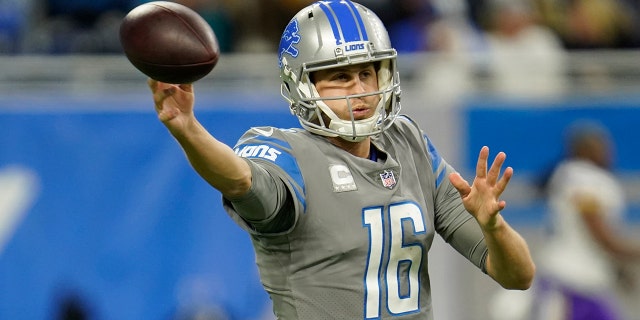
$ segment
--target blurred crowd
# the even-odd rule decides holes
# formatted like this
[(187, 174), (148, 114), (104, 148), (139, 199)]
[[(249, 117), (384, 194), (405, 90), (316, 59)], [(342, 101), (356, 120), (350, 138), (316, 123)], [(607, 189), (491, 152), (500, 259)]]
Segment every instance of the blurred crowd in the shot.
[[(611, 49), (640, 48), (640, 0), (359, 0), (365, 5), (374, 10), (387, 25), (394, 46), (402, 52), (473, 50), (485, 44), (488, 35), (497, 39), (518, 39), (516, 41), (557, 41), (563, 49)], [(118, 31), (121, 20), (127, 12), (147, 0), (0, 0), (0, 54), (96, 54), (121, 52)], [(276, 50), (282, 30), (294, 13), (313, 1), (309, 0), (174, 0), (196, 10), (210, 23), (217, 35), (223, 52), (272, 52)]]

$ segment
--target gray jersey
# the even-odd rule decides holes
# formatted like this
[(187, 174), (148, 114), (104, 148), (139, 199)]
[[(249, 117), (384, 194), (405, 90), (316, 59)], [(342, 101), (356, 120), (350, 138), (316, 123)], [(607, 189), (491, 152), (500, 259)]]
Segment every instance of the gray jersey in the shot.
[[(483, 270), (487, 251), (478, 225), (462, 205), (460, 197), (447, 178), (453, 170), (440, 156), (421, 130), (408, 117), (399, 117), (393, 126), (371, 141), (382, 155), (378, 161), (356, 157), (330, 143), (327, 139), (299, 129), (253, 128), (242, 137), (235, 148), (237, 154), (247, 159), (261, 170), (253, 170), (255, 174), (268, 176), (290, 194), (288, 205), (276, 215), (253, 224), (242, 218), (255, 216), (234, 205), (244, 200), (225, 201), (225, 207), (230, 214), (251, 236), (263, 285), (272, 299), (276, 316), (280, 319), (429, 319), (433, 317), (428, 269), (428, 253), (436, 231), (458, 251)], [(263, 176), (254, 177), (252, 189), (269, 188), (271, 193), (277, 193), (272, 184), (262, 184)], [(264, 233), (270, 223), (284, 225), (278, 215), (287, 217), (286, 229)], [(255, 195), (255, 189), (247, 197)]]

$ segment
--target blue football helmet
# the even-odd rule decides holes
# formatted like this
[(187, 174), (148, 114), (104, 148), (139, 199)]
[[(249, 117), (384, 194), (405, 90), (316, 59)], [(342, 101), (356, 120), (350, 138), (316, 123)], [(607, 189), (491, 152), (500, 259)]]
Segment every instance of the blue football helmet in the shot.
[[(390, 126), (400, 112), (400, 83), (396, 65), (397, 52), (391, 46), (387, 30), (376, 14), (362, 5), (347, 0), (317, 1), (299, 11), (288, 24), (282, 36), (279, 48), (280, 76), (282, 80), (281, 94), (290, 104), (291, 111), (299, 120), (302, 126), (309, 131), (323, 136), (340, 137), (348, 141), (361, 141), (366, 137), (378, 134)], [(364, 95), (380, 95), (380, 100), (375, 115), (367, 119), (355, 120), (351, 112), (351, 119), (340, 119), (327, 105), (323, 100), (345, 99), (350, 109), (350, 99), (363, 96), (362, 94), (338, 97), (320, 97), (310, 77), (311, 73), (319, 70), (370, 62), (376, 63), (379, 90)]]

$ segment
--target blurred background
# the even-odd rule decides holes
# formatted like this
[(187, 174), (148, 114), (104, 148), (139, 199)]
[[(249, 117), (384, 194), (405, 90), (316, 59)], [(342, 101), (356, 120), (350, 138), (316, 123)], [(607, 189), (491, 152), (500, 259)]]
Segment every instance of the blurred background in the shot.
[[(128, 11), (147, 0), (0, 0), (0, 319), (271, 319), (269, 301), (260, 284), (250, 241), (222, 210), (220, 196), (192, 171), (176, 143), (157, 120), (144, 77), (125, 59), (117, 39), (120, 21)], [(640, 57), (640, 0), (361, 0), (378, 14), (388, 27), (393, 45), (400, 51), (399, 65), (403, 92), (402, 109), (420, 123), (444, 157), (467, 177), (471, 175), (480, 146), (505, 151), (516, 174), (504, 197), (509, 206), (503, 215), (528, 239), (535, 258), (544, 241), (549, 222), (541, 184), (562, 155), (562, 134), (565, 127), (578, 119), (596, 120), (608, 128), (616, 145), (613, 172), (623, 185), (628, 206), (620, 232), (640, 232)], [(197, 83), (196, 114), (213, 135), (231, 146), (250, 125), (299, 126), (280, 95), (276, 46), (289, 19), (310, 0), (188, 0), (178, 1), (198, 11), (214, 28), (223, 54), (212, 73)], [(521, 319), (528, 300), (521, 295), (506, 298), (495, 284), (438, 239), (431, 250), (430, 263), (435, 312), (438, 319)], [(630, 319), (640, 319), (640, 287), (623, 285), (617, 298)], [(632, 277), (640, 281), (637, 265)]]

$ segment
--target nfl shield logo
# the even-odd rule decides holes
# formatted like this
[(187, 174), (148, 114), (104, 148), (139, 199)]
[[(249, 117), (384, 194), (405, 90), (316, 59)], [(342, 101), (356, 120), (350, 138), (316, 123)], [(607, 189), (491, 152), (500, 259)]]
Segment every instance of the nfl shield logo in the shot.
[(394, 175), (392, 171), (390, 170), (385, 170), (384, 172), (380, 174), (380, 176), (383, 186), (387, 188), (392, 189), (396, 184), (396, 180)]

